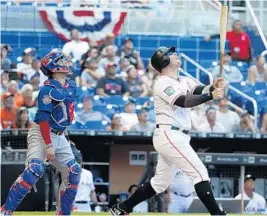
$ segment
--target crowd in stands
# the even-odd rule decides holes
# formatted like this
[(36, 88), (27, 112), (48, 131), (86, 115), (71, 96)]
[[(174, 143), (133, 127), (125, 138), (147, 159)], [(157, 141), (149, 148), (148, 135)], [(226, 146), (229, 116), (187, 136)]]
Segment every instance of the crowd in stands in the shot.
[[(76, 69), (70, 77), (74, 79), (82, 93), (77, 96), (77, 100), (75, 124), (86, 125), (97, 121), (104, 122), (105, 130), (110, 131), (153, 131), (155, 127), (155, 118), (153, 108), (152, 90), (154, 81), (159, 74), (149, 63), (145, 66), (139, 53), (135, 48), (131, 38), (125, 38), (121, 47), (118, 47), (114, 42), (115, 38), (113, 34), (108, 34), (103, 44), (99, 45), (93, 42), (88, 43), (80, 40), (80, 33), (75, 29), (70, 32), (72, 40), (68, 42), (62, 47), (62, 51), (67, 54), (71, 55), (76, 65)], [(22, 54), (21, 63), (11, 62), (7, 53), (12, 52), (12, 48), (5, 44), (1, 44), (1, 95), (2, 99), (1, 114), (1, 125), (2, 129), (8, 129), (19, 128), (26, 129), (30, 127), (37, 109), (37, 102), (38, 92), (47, 78), (40, 70), (41, 65), (39, 59), (43, 56), (38, 57), (36, 49), (32, 47), (26, 48)], [(256, 129), (253, 118), (248, 112), (240, 113), (230, 109), (227, 96), (217, 102), (209, 102), (197, 107), (192, 110), (192, 131), (201, 132), (247, 132), (256, 133), (258, 132), (267, 133), (267, 111), (263, 116), (261, 125)], [(267, 81), (267, 65), (264, 57), (257, 57), (255, 63), (250, 65), (247, 75), (247, 79), (248, 83), (263, 82)], [(246, 79), (237, 67), (231, 64), (231, 59), (232, 53), (225, 53), (223, 64), (223, 78), (229, 82), (239, 82)], [(118, 108), (113, 104), (107, 98), (119, 96), (122, 102)], [(215, 78), (219, 76), (219, 66), (216, 66), (210, 70)], [(142, 104), (136, 102), (141, 98), (147, 98)], [(103, 105), (109, 110), (103, 111)], [(98, 95), (97, 100), (94, 95)]]

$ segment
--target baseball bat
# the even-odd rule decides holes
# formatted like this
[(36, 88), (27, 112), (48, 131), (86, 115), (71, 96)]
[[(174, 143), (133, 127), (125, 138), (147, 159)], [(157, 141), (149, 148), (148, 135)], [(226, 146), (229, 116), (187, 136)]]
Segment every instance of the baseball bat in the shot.
[(226, 33), (227, 25), (228, 10), (228, 6), (227, 5), (223, 5), (221, 9), (220, 24), (220, 77), (222, 77), (223, 65), (223, 59), (225, 52)]

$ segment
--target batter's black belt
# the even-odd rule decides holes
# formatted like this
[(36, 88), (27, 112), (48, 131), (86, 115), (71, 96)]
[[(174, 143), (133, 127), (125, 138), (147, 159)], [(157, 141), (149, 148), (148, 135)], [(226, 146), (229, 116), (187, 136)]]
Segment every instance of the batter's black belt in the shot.
[(187, 195), (179, 194), (176, 192), (174, 192), (172, 193), (178, 196), (182, 196), (181, 197), (187, 198), (193, 195), (191, 194), (193, 193), (191, 193)]
[(63, 131), (60, 131), (56, 129), (51, 128), (51, 130), (50, 131), (55, 134), (58, 135), (62, 135), (64, 133), (64, 129)]
[[(178, 127), (177, 127), (169, 125), (170, 126), (171, 126), (170, 129), (172, 130), (176, 130), (180, 131), (185, 134), (187, 134), (191, 131), (187, 130), (184, 130)], [(156, 128), (160, 128), (160, 125), (158, 124), (157, 123)]]
[(90, 202), (86, 201), (75, 201), (75, 203), (82, 204), (86, 204)]

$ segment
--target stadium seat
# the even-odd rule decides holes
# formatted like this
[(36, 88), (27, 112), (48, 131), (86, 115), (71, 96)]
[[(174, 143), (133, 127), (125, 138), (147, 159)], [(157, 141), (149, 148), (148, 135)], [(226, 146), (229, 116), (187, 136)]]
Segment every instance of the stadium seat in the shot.
[(86, 129), (86, 127), (82, 124), (80, 122), (76, 122), (69, 127), (71, 129)]
[(125, 103), (129, 100), (125, 98), (124, 100), (123, 97), (119, 95), (115, 95), (113, 96), (107, 97), (106, 99), (106, 103), (108, 104), (120, 106), (124, 106), (125, 104)]
[(51, 47), (40, 47), (38, 50), (38, 56), (41, 58), (48, 54), (51, 50)]
[(139, 97), (138, 99), (137, 97), (135, 104), (137, 105), (141, 105), (142, 106), (151, 99), (149, 98), (151, 97)]
[(257, 84), (256, 82), (254, 86), (253, 86), (255, 90), (265, 90), (266, 92), (267, 86), (267, 82), (257, 82)]
[(230, 84), (232, 85), (232, 86), (238, 89), (244, 93), (249, 95), (253, 95), (254, 93), (254, 91), (253, 86), (245, 82), (234, 82)]
[(95, 105), (94, 107), (93, 105), (93, 110), (96, 111), (103, 113), (107, 113), (111, 110), (107, 108), (107, 105)]
[(85, 127), (86, 129), (93, 130), (104, 130), (106, 129), (106, 125), (108, 125), (103, 123), (105, 122), (99, 121), (88, 121), (90, 122), (86, 122)]

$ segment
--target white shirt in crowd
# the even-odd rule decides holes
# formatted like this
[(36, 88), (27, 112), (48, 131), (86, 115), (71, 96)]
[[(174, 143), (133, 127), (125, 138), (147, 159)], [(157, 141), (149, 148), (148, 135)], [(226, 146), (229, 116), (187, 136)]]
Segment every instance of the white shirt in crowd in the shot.
[(92, 171), (87, 170), (83, 168), (82, 167), (82, 171), (79, 184), (78, 187), (77, 193), (75, 199), (75, 201), (86, 201), (90, 202), (91, 200), (91, 192), (95, 190), (95, 188), (93, 180), (93, 176), (91, 172)]
[(218, 133), (225, 133), (226, 131), (226, 130), (222, 124), (220, 122), (216, 121), (214, 126), (215, 127), (211, 128), (209, 123), (207, 122), (200, 125), (199, 130), (200, 132), (213, 133), (211, 132)]
[(68, 55), (70, 55), (72, 53), (74, 59), (78, 61), (82, 58), (80, 57), (89, 50), (89, 44), (87, 42), (83, 41), (77, 41), (71, 40), (73, 41), (68, 42), (63, 46), (62, 51), (64, 53)]
[(174, 126), (183, 128), (187, 129), (191, 129), (191, 108), (182, 108), (174, 105), (174, 103), (179, 96), (182, 95), (192, 94), (194, 90), (199, 84), (191, 78), (182, 76), (177, 79), (171, 78), (167, 76), (161, 75), (155, 82), (153, 91), (155, 108), (156, 120), (156, 124), (169, 124)]
[(226, 132), (230, 132), (234, 130), (240, 123), (240, 118), (236, 112), (229, 110), (227, 111), (229, 112), (223, 113), (217, 110), (216, 117), (216, 118), (221, 125), (225, 128)]
[(142, 124), (139, 122), (138, 124), (134, 125), (130, 128), (131, 131), (146, 132), (150, 132), (154, 131), (156, 127), (154, 126), (156, 126), (155, 123), (153, 123), (148, 121), (144, 124)]
[(139, 121), (138, 120), (137, 114), (135, 113), (127, 113), (123, 112), (125, 113), (120, 113), (121, 121), (122, 125), (128, 130), (130, 130), (132, 126), (136, 125)]
[(32, 68), (32, 65), (30, 64), (26, 64), (23, 62), (19, 63), (17, 65), (17, 70), (25, 75), (26, 75), (28, 81), (29, 81), (31, 77), (35, 74), (35, 72)]
[[(248, 214), (255, 214), (259, 213), (266, 214), (267, 209), (266, 202), (265, 198), (263, 197), (259, 194), (255, 192), (253, 192), (253, 194), (252, 198), (248, 197), (246, 193), (244, 191), (243, 198), (244, 196), (244, 200), (250, 200), (245, 208), (245, 213)], [(241, 194), (239, 194), (234, 198), (237, 199), (241, 199)]]
[(192, 122), (192, 129), (196, 130), (194, 131), (199, 131), (200, 127), (200, 125), (207, 122), (206, 115), (204, 107), (204, 105), (203, 104), (198, 106), (193, 109), (192, 110), (191, 114)]

